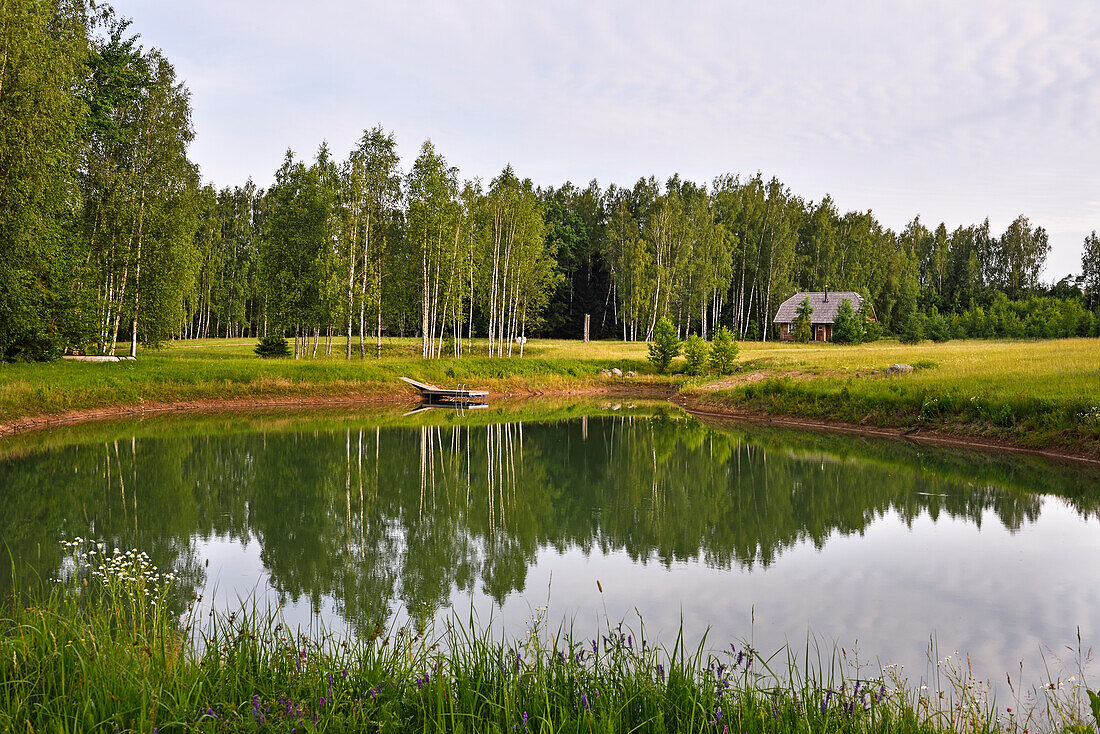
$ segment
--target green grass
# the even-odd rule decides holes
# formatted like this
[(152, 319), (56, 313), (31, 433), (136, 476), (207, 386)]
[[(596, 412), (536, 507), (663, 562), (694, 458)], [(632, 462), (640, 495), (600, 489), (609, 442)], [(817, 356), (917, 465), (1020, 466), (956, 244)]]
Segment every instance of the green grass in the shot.
[[(612, 367), (645, 372), (644, 345), (591, 344), (589, 349), (571, 342), (539, 342), (521, 359), (494, 359), (483, 356), (429, 360), (419, 358), (419, 342), (412, 339), (388, 339), (383, 357), (346, 360), (339, 339), (331, 356), (324, 356), (321, 349), (317, 358), (263, 360), (252, 354), (253, 339), (174, 342), (158, 350), (140, 350), (138, 360), (113, 363), (59, 362), (44, 364), (12, 364), (0, 366), (0, 423), (21, 417), (106, 407), (190, 401), (352, 397), (382, 399), (398, 396), (415, 397), (415, 391), (397, 380), (401, 375), (448, 385), (465, 383), (499, 392), (535, 393), (609, 383), (598, 375), (600, 369)], [(634, 383), (652, 386), (668, 382), (652, 376), (637, 379)]]
[(365, 639), (344, 639), (322, 630), (288, 630), (275, 614), (246, 608), (202, 621), (185, 612), (179, 623), (170, 575), (161, 574), (138, 552), (90, 555), (95, 546), (74, 540), (69, 574), (46, 598), (20, 600), (0, 623), (0, 729), (16, 731), (400, 731), (539, 732), (948, 732), (1035, 731), (1043, 721), (1056, 732), (1085, 724), (1084, 692), (1034, 691), (1030, 710), (1009, 713), (989, 700), (962, 667), (947, 667), (928, 690), (910, 685), (887, 669), (866, 677), (846, 672), (842, 654), (820, 650), (810, 639), (798, 656), (788, 647), (766, 658), (742, 642), (685, 649), (682, 635), (665, 647), (646, 638), (643, 624), (636, 629), (609, 623), (593, 637), (578, 638), (565, 628), (548, 629), (544, 609), (538, 610), (522, 639), (497, 638), (475, 621), (447, 624), (441, 630), (377, 629)]
[[(892, 340), (856, 346), (774, 344), (753, 346), (742, 350), (742, 373), (719, 383), (696, 383), (687, 389), (694, 403), (700, 407), (733, 408), (779, 415), (803, 416), (866, 425), (903, 428), (927, 428), (973, 436), (984, 436), (1036, 448), (1057, 447), (1091, 455), (1100, 451), (1100, 339), (1069, 339), (1042, 341), (959, 341), (940, 344), (902, 345)], [(895, 362), (915, 366), (912, 374), (887, 377), (884, 369)]]
[[(740, 409), (891, 427), (921, 427), (996, 438), (1034, 447), (1058, 447), (1091, 455), (1100, 451), (1100, 339), (1070, 339), (1039, 341), (959, 341), (906, 345), (890, 340), (855, 346), (824, 344), (742, 343), (737, 375), (721, 379), (656, 375), (647, 360), (645, 343), (532, 340), (523, 358), (495, 359), (484, 357), (485, 341), (474, 340), (474, 357), (421, 360), (417, 339), (386, 339), (382, 358), (344, 360), (341, 338), (334, 340), (333, 355), (301, 359), (262, 360), (252, 354), (253, 339), (175, 342), (157, 350), (143, 350), (136, 362), (23, 364), (0, 366), (0, 423), (26, 416), (155, 403), (351, 398), (378, 401), (415, 399), (415, 392), (397, 380), (403, 375), (444, 385), (462, 384), (489, 389), (496, 396), (582, 393), (613, 388), (651, 391), (685, 386), (692, 401), (701, 407)], [(882, 372), (893, 363), (912, 364), (914, 374), (888, 379)], [(633, 379), (611, 379), (599, 376), (599, 370), (614, 367), (638, 373)], [(683, 360), (678, 358), (672, 369), (683, 369)]]

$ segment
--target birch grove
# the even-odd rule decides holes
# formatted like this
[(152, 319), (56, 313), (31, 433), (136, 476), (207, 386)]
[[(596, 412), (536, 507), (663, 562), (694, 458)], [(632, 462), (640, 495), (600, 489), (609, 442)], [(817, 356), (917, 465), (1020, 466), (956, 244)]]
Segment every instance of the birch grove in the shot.
[[(631, 185), (537, 186), (508, 166), (487, 183), (463, 177), (428, 140), (404, 171), (395, 134), (379, 125), (365, 130), (346, 155), (323, 144), (310, 162), (289, 151), (277, 171), (234, 185), (203, 184), (187, 152), (193, 137), (190, 94), (161, 50), (143, 48), (127, 22), (98, 2), (94, 13), (80, 0), (7, 0), (0, 30), (0, 200), (0, 361), (45, 360), (70, 352), (137, 355), (139, 347), (176, 339), (292, 337), (297, 360), (331, 355), (360, 360), (406, 349), (411, 338), (424, 358), (486, 354), (495, 358), (524, 357), (527, 337), (591, 338), (649, 340), (659, 319), (668, 318), (680, 335), (712, 336), (723, 325), (742, 339), (773, 339), (776, 305), (800, 290), (858, 291), (866, 297), (883, 328), (895, 332), (925, 313), (948, 319), (1048, 297), (1100, 310), (1100, 245), (1086, 237), (1081, 276), (1046, 285), (1039, 280), (1051, 248), (1047, 231), (1022, 214), (998, 234), (987, 220), (967, 226), (930, 225), (917, 217), (893, 231), (868, 210), (841, 210), (831, 196), (805, 200), (773, 176), (726, 174), (707, 182), (643, 177)], [(1070, 327), (1040, 328), (1041, 314), (1030, 319), (1027, 334), (1070, 333)], [(1085, 333), (1100, 317), (1090, 313), (1074, 328)]]
[(547, 248), (546, 235), (541, 203), (529, 180), (520, 181), (509, 165), (492, 182), (484, 203), (484, 234), (478, 263), (482, 276), (480, 287), (482, 311), (487, 320), (488, 356), (511, 357), (518, 338), (521, 357), (524, 348), (529, 320), (535, 320), (546, 306), (546, 299), (555, 280), (554, 260)]

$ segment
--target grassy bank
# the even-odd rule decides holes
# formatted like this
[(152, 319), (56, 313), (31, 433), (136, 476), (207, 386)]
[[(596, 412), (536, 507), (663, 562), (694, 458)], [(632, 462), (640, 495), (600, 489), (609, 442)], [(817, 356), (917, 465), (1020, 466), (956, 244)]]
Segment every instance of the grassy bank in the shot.
[(106, 553), (106, 549), (75, 540), (65, 578), (48, 598), (16, 604), (0, 623), (0, 729), (16, 731), (328, 731), (663, 732), (667, 731), (756, 732), (972, 732), (1058, 730), (1086, 725), (1083, 688), (1036, 690), (1027, 710), (994, 704), (962, 668), (947, 668), (930, 689), (909, 685), (886, 669), (866, 678), (848, 676), (841, 655), (822, 653), (808, 645), (798, 658), (788, 650), (766, 657), (739, 641), (687, 650), (677, 640), (669, 647), (652, 645), (643, 630), (609, 625), (593, 638), (577, 639), (567, 631), (547, 629), (540, 609), (523, 639), (496, 639), (473, 623), (452, 625), (440, 631), (378, 630), (367, 639), (344, 640), (321, 631), (288, 630), (273, 616), (243, 610), (201, 622), (204, 633), (196, 634), (190, 622), (179, 625), (172, 575), (159, 573), (138, 551)]
[[(475, 383), (496, 393), (532, 394), (544, 391), (582, 390), (609, 383), (598, 374), (601, 369), (614, 367), (641, 372), (646, 369), (644, 345), (615, 343), (582, 345), (576, 342), (543, 342), (530, 346), (523, 359), (492, 359), (482, 356), (426, 361), (419, 357), (419, 342), (412, 339), (388, 339), (383, 357), (345, 360), (342, 340), (337, 340), (331, 357), (319, 352), (318, 358), (261, 360), (252, 353), (254, 340), (207, 340), (171, 344), (161, 349), (140, 351), (138, 360), (113, 363), (58, 362), (45, 364), (0, 364), (0, 423), (27, 416), (149, 403), (262, 399), (355, 397), (367, 399), (415, 398), (415, 391), (397, 379), (402, 375), (442, 384)], [(650, 375), (632, 380), (632, 386), (666, 385), (669, 379)]]
[[(403, 375), (445, 385), (466, 384), (489, 389), (495, 395), (569, 394), (615, 389), (643, 391), (683, 388), (691, 403), (703, 408), (810, 417), (872, 426), (933, 429), (970, 436), (984, 436), (1032, 447), (1057, 448), (1087, 455), (1100, 454), (1100, 339), (1074, 339), (1039, 341), (960, 341), (903, 345), (891, 340), (861, 345), (742, 343), (737, 375), (720, 379), (655, 375), (647, 360), (645, 343), (532, 340), (521, 359), (492, 359), (479, 356), (422, 361), (415, 339), (387, 339), (382, 358), (344, 360), (342, 340), (336, 340), (330, 357), (320, 347), (318, 358), (262, 360), (252, 355), (253, 340), (210, 340), (171, 344), (162, 349), (142, 351), (137, 361), (104, 364), (67, 362), (0, 366), (0, 425), (22, 417), (153, 403), (252, 401), (351, 398), (380, 401), (415, 400), (416, 393), (397, 379)], [(885, 377), (884, 370), (893, 363), (911, 364), (915, 372), (896, 378)], [(638, 373), (634, 378), (600, 377), (600, 369), (615, 368)], [(484, 352), (484, 344), (475, 341), (473, 354)]]
[[(983, 436), (1035, 448), (1055, 447), (1093, 456), (1100, 450), (1100, 339), (1069, 339), (1031, 342), (1003, 341), (967, 341), (911, 346), (889, 341), (851, 347), (774, 345), (749, 351), (742, 374), (731, 380), (688, 388), (691, 400), (696, 406), (815, 418), (872, 426), (929, 429), (970, 436)], [(884, 374), (884, 368), (897, 362), (914, 366), (914, 373), (893, 377)]]

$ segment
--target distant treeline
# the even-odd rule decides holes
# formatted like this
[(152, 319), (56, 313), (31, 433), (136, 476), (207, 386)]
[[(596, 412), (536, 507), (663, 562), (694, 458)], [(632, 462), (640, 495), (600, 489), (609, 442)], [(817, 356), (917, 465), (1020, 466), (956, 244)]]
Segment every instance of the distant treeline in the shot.
[(144, 51), (107, 6), (87, 7), (82, 0), (13, 0), (3, 6), (4, 63), (0, 69), (0, 266), (0, 351), (5, 359), (47, 359), (66, 349), (112, 351), (118, 338), (154, 343), (176, 338), (281, 334), (306, 338), (344, 334), (361, 356), (381, 334), (421, 336), (424, 356), (466, 352), (465, 339), (489, 337), (489, 352), (504, 357), (523, 347), (520, 336), (582, 337), (587, 314), (592, 338), (649, 339), (659, 318), (668, 316), (680, 333), (708, 336), (725, 324), (741, 339), (774, 339), (771, 320), (780, 301), (800, 290), (856, 290), (868, 298), (882, 327), (890, 333), (941, 332), (957, 336), (1061, 336), (1097, 333), (1095, 311), (1100, 305), (1100, 239), (1086, 237), (1081, 275), (1047, 286), (1038, 281), (1049, 251), (1047, 232), (1021, 215), (999, 234), (987, 222), (950, 231), (942, 224), (929, 229), (917, 217), (899, 233), (885, 227), (868, 211), (841, 212), (828, 195), (817, 203), (798, 197), (774, 177), (723, 175), (706, 184), (643, 177), (632, 188), (565, 185), (540, 189), (508, 167), (490, 181), (465, 180), (428, 141), (407, 171), (402, 170), (393, 134), (376, 126), (340, 161), (324, 144), (311, 162), (288, 152), (271, 188), (203, 186), (185, 150), (192, 136), (189, 94), (159, 50)]

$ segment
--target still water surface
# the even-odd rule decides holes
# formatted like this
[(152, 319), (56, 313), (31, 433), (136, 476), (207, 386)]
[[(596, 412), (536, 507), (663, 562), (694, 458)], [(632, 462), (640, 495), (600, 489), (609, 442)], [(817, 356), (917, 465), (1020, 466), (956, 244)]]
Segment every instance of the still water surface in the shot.
[[(747, 640), (766, 653), (788, 642), (801, 654), (809, 634), (871, 665), (897, 663), (914, 679), (928, 673), (930, 638), (942, 657), (956, 649), (970, 655), (979, 677), (1003, 681), (1005, 672), (1040, 674), (1042, 649), (1061, 657), (1080, 629), (1087, 645), (1100, 630), (1100, 479), (1094, 471), (1044, 462), (929, 449), (902, 443), (701, 423), (666, 406), (613, 411), (595, 406), (591, 415), (535, 418), (513, 411), (415, 416), (324, 414), (166, 419), (86, 427), (0, 444), (0, 534), (23, 585), (56, 576), (64, 559), (58, 540), (80, 536), (144, 550), (163, 568), (176, 569), (186, 589), (218, 608), (236, 608), (241, 600), (283, 605), (287, 621), (352, 631), (471, 614), (520, 635), (539, 606), (585, 635), (620, 619), (670, 643), (681, 625), (692, 640), (708, 629), (712, 646)], [(0, 593), (9, 590), (12, 569), (0, 567)]]

